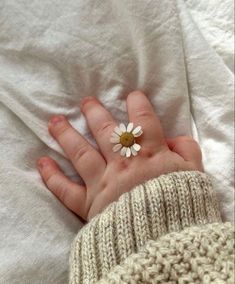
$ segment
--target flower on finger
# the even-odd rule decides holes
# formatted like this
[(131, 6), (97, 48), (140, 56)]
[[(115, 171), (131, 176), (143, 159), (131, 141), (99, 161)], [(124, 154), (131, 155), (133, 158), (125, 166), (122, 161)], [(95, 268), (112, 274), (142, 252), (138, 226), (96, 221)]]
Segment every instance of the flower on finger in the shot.
[(134, 125), (131, 121), (126, 127), (122, 122), (119, 126), (115, 127), (114, 132), (113, 132), (111, 137), (110, 142), (115, 144), (112, 151), (116, 152), (120, 151), (120, 155), (123, 156), (130, 157), (131, 155), (136, 156), (142, 147), (137, 143), (136, 144), (135, 138), (139, 137), (143, 132), (141, 126), (138, 126), (134, 128)]

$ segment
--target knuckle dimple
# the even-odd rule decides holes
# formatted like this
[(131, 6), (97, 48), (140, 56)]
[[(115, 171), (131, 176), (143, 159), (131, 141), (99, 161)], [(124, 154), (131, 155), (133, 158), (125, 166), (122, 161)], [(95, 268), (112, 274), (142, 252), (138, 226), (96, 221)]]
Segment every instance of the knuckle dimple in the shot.
[(128, 159), (121, 159), (123, 158), (119, 159), (116, 161), (118, 171), (126, 171), (130, 168), (129, 167), (130, 164)]
[(142, 148), (139, 153), (140, 157), (145, 158), (150, 158), (154, 156), (154, 151), (150, 149)]
[(155, 154), (155, 150), (150, 148), (142, 147), (141, 150), (140, 150), (138, 155), (142, 158), (152, 158)]

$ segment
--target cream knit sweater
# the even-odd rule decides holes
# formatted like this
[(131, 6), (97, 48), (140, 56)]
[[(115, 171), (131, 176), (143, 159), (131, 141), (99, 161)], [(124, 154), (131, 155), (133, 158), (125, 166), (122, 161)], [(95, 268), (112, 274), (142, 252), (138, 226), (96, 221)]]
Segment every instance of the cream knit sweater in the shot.
[(161, 176), (146, 182), (121, 196), (118, 201), (111, 204), (100, 214), (95, 217), (79, 232), (72, 245), (70, 259), (70, 284), (87, 283), (212, 283), (234, 283), (234, 230), (231, 223), (221, 223), (218, 207), (209, 177), (203, 173), (194, 171), (177, 172)]

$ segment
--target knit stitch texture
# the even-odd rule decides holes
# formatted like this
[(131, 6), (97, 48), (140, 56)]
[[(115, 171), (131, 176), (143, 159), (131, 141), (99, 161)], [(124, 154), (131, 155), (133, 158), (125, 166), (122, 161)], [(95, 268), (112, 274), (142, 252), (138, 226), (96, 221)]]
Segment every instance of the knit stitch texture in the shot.
[(215, 223), (203, 226), (188, 228), (179, 233), (174, 233), (168, 234), (162, 237), (157, 241), (150, 240), (146, 246), (141, 249), (139, 253), (133, 254), (123, 262), (123, 264), (115, 267), (105, 278), (98, 282), (100, 284), (113, 284), (142, 283), (146, 284), (157, 283), (187, 283), (198, 284), (207, 283), (234, 284), (234, 231), (233, 227), (230, 223), (222, 224)]
[[(100, 280), (108, 275), (114, 267), (122, 263), (132, 254), (137, 253), (151, 240), (157, 240), (161, 237), (170, 233), (180, 231), (192, 226), (201, 226), (208, 223), (221, 222), (218, 207), (210, 179), (206, 174), (195, 171), (189, 171), (187, 172), (177, 172), (164, 175), (146, 182), (121, 196), (118, 201), (111, 204), (100, 214), (93, 218), (78, 234), (73, 243), (71, 248), (70, 265), (70, 284), (87, 283), (96, 283)], [(137, 283), (139, 282), (130, 282), (123, 283)], [(159, 269), (154, 266), (157, 272)], [(172, 242), (176, 242), (173, 237)], [(154, 253), (157, 253), (156, 248)]]

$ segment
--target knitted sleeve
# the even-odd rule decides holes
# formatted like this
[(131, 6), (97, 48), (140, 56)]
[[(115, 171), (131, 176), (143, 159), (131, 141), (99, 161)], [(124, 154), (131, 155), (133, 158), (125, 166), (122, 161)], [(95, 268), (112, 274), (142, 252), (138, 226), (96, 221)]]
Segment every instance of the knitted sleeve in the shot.
[(111, 204), (100, 214), (95, 217), (79, 232), (74, 241), (71, 248), (70, 263), (70, 284), (91, 283), (96, 283), (103, 278), (116, 266), (122, 263), (131, 254), (138, 253), (143, 246), (150, 240), (156, 240), (162, 236), (172, 232), (180, 231), (188, 227), (221, 221), (220, 216), (216, 200), (209, 177), (205, 174), (197, 171), (189, 171), (187, 172), (177, 172), (164, 175), (148, 181), (141, 185), (139, 185), (129, 192), (123, 194), (118, 201)]

